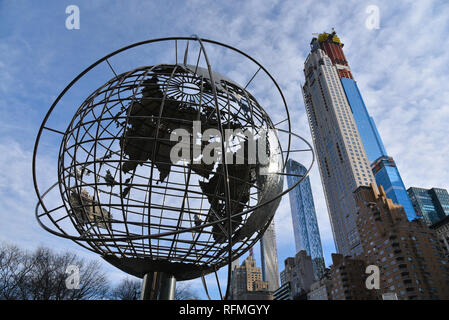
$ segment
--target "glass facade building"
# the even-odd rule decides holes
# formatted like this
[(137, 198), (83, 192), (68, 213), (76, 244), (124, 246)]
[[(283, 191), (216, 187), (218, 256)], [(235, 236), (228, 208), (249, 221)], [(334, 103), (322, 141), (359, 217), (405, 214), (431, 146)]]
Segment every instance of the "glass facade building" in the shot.
[[(324, 262), (322, 246), (319, 231), (309, 177), (307, 177), (289, 193), (291, 212), (295, 238), (296, 252), (303, 250), (311, 257), (314, 271), (314, 276), (316, 280), (320, 279), (324, 273), (325, 266)], [(286, 166), (287, 174), (304, 175), (307, 171), (305, 167), (296, 161), (289, 159)], [(288, 175), (287, 180), (289, 188), (295, 184), (300, 177)]]
[(271, 223), (265, 232), (260, 242), (261, 268), (262, 266), (262, 280), (268, 282), (270, 291), (274, 291), (279, 288), (279, 279), (278, 260), (275, 229), (274, 219)]
[(393, 158), (387, 156), (383, 156), (378, 159), (372, 164), (372, 168), (376, 181), (377, 185), (382, 185), (386, 193), (387, 197), (391, 199), (394, 203), (399, 204), (403, 206), (409, 221), (411, 221), (418, 218), (398, 170), (394, 161)]
[(407, 190), (414, 207), (416, 211), (423, 219), (426, 224), (430, 226), (440, 221), (447, 216), (449, 216), (449, 195), (446, 189), (434, 188), (428, 189), (412, 187)]
[(373, 118), (369, 115), (359, 90), (357, 84), (353, 79), (342, 77), (341, 82), (349, 104), (367, 156), (372, 168), (374, 176), (378, 185), (382, 185), (388, 197), (394, 202), (403, 206), (409, 220), (411, 221), (417, 218), (416, 214), (394, 160), (388, 156), (385, 148), (379, 134)]
[(382, 156), (387, 156), (385, 148), (378, 132), (373, 118), (369, 115), (359, 90), (357, 84), (353, 79), (345, 78), (341, 78), (341, 82), (344, 90), (361, 138), (368, 158), (371, 163)]

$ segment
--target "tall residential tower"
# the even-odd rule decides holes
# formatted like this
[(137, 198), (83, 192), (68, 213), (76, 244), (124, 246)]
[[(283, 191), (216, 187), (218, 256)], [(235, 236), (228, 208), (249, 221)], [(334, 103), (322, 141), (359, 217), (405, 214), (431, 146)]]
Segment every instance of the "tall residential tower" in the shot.
[[(313, 269), (315, 280), (319, 280), (323, 276), (325, 267), (322, 247), (317, 220), (312, 192), (309, 177), (307, 177), (289, 193), (289, 196), (296, 248), (296, 252), (306, 251), (307, 255), (311, 256), (313, 265)], [(295, 184), (301, 175), (305, 175), (307, 170), (303, 165), (291, 159), (287, 161), (286, 169), (288, 174), (287, 179), (287, 183), (289, 188)]]
[(349, 73), (349, 67), (343, 70), (338, 70), (330, 58), (320, 46), (318, 39), (314, 38), (311, 44), (312, 50), (306, 59), (304, 67), (305, 83), (302, 88), (305, 105), (317, 158), (336, 247), (338, 252), (344, 255), (361, 254), (362, 250), (356, 226), (355, 216), (357, 211), (353, 195), (353, 191), (358, 187), (375, 181), (354, 118), (339, 77), (340, 73)]
[(388, 198), (392, 199), (394, 203), (402, 205), (410, 221), (417, 218), (415, 211), (409, 198), (405, 187), (394, 160), (387, 153), (374, 121), (368, 112), (356, 82), (343, 52), (343, 45), (338, 38), (334, 30), (331, 34), (324, 33), (319, 35), (315, 44), (324, 51), (329, 58), (336, 69), (343, 88), (367, 156), (377, 184), (383, 186)]
[(367, 186), (374, 181), (383, 186), (388, 196), (396, 203), (403, 205), (409, 220), (415, 219), (416, 215), (394, 161), (387, 154), (372, 117), (368, 113), (342, 49), (343, 45), (334, 31), (330, 33), (322, 33), (317, 38), (313, 38), (311, 44), (311, 51), (304, 64), (305, 83), (302, 89), (308, 118), (319, 166), (335, 241), (338, 252), (344, 255), (361, 254), (361, 247), (355, 221), (355, 216), (358, 210), (353, 197), (353, 191), (360, 186)]

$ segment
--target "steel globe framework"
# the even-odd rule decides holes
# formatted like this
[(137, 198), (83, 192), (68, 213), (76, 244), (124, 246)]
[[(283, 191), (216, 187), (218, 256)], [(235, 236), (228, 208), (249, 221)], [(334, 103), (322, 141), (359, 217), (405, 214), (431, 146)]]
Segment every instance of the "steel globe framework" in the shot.
[[(290, 120), (286, 103), (279, 87), (269, 73), (256, 61), (239, 50), (220, 43), (196, 37), (155, 39), (125, 47), (101, 59), (85, 70), (64, 90), (51, 107), (38, 133), (33, 160), (33, 176), (39, 202), (36, 208), (36, 216), (41, 226), (51, 233), (73, 240), (84, 247), (99, 254), (111, 264), (137, 277), (163, 272), (181, 281), (204, 276), (228, 264), (228, 289), (231, 262), (249, 250), (261, 237), (273, 218), (282, 196), (291, 189), (284, 189), (285, 163), (291, 152), (311, 152), (313, 161), (313, 151), (309, 144), (290, 130)], [(58, 102), (76, 81), (102, 62), (106, 62), (113, 73), (113, 77), (84, 100), (63, 131), (49, 127), (47, 122)], [(175, 42), (176, 63), (156, 64), (117, 74), (108, 59), (135, 46), (146, 45), (163, 41)], [(205, 43), (226, 48), (243, 55), (258, 68), (245, 87), (214, 71), (209, 63)], [(57, 182), (44, 193), (40, 192), (37, 180), (36, 167), (39, 142), (44, 133), (59, 134), (60, 145), (58, 157)], [(287, 129), (280, 129), (247, 88), (261, 70), (268, 75), (283, 101)], [(189, 41), (200, 45), (196, 65), (187, 64)], [(51, 207), (45, 198), (52, 189), (59, 189), (60, 203)], [(308, 148), (298, 150), (291, 150), (291, 137), (304, 141)], [(187, 42), (183, 63), (178, 62), (178, 41)], [(180, 158), (179, 147), (188, 152)], [(286, 134), (287, 139), (279, 139), (279, 132)], [(213, 156), (213, 161), (206, 161), (206, 155)], [(184, 133), (185, 141), (178, 135)]]

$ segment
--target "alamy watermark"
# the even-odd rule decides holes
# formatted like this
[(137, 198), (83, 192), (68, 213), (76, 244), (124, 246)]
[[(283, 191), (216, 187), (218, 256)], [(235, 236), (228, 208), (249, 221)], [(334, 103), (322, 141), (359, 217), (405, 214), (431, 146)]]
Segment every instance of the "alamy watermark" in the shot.
[(66, 288), (70, 290), (75, 290), (79, 289), (80, 279), (80, 271), (78, 266), (74, 265), (68, 265), (65, 271), (65, 273), (69, 275), (68, 276), (65, 281)]
[[(259, 128), (257, 132), (251, 129), (224, 129), (224, 138), (219, 129), (213, 128), (209, 128), (202, 132), (201, 129), (201, 121), (193, 121), (192, 135), (188, 130), (183, 128), (179, 128), (172, 131), (170, 137), (170, 141), (177, 142), (172, 148), (170, 152), (170, 159), (174, 164), (180, 161), (186, 163), (211, 165), (216, 163), (220, 164), (225, 160), (227, 164), (259, 164), (266, 167), (270, 162), (270, 158), (274, 156), (273, 152), (280, 149), (275, 131), (271, 129), (267, 130)], [(223, 159), (223, 143), (225, 147), (225, 158)]]
[(365, 13), (369, 15), (368, 16), (365, 21), (365, 26), (368, 30), (379, 29), (380, 27), (380, 11), (378, 6), (376, 5), (370, 5), (365, 8)]
[(369, 274), (365, 282), (366, 288), (370, 290), (375, 289), (380, 289), (380, 270), (378, 266), (374, 265), (368, 265), (364, 273)]
[(80, 29), (80, 10), (78, 6), (76, 5), (69, 5), (68, 7), (67, 5), (65, 12), (70, 15), (66, 18), (65, 22), (65, 25), (68, 30)]

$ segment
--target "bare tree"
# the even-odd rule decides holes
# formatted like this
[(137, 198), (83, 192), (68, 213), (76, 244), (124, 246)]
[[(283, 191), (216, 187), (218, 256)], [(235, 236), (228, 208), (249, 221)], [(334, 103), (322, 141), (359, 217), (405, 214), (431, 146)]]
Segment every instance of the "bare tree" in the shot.
[[(126, 278), (121, 281), (113, 290), (110, 298), (116, 300), (138, 300), (140, 297), (142, 282), (141, 280)], [(192, 289), (190, 284), (182, 282), (178, 282), (176, 286), (175, 296), (175, 300), (190, 300), (199, 299), (194, 289)]]
[(21, 299), (24, 294), (24, 290), (26, 279), (32, 268), (32, 263), (28, 256), (16, 246), (0, 243), (0, 300), (6, 300)]
[(113, 289), (111, 294), (110, 299), (117, 300), (138, 300), (140, 296), (141, 288), (141, 281), (128, 278), (126, 278), (121, 281), (118, 286)]
[[(16, 246), (0, 243), (0, 300), (74, 300), (97, 299), (132, 300), (140, 299), (141, 285), (141, 280), (128, 278), (124, 279), (111, 291), (107, 278), (98, 261), (88, 261), (79, 257), (73, 253), (56, 253), (47, 248), (41, 247), (30, 253), (22, 250)], [(183, 282), (178, 282), (176, 287), (175, 300), (199, 299), (196, 293), (192, 288), (190, 284)], [(69, 289), (66, 283), (70, 275), (66, 272), (69, 266), (75, 266), (79, 271), (79, 285), (77, 289)]]
[[(108, 291), (108, 281), (100, 265), (97, 261), (87, 261), (72, 253), (58, 254), (47, 248), (38, 248), (34, 253), (26, 253), (14, 246), (6, 245), (3, 244), (0, 248), (0, 299), (54, 300), (70, 300), (93, 299), (101, 299), (105, 298)], [(67, 288), (66, 281), (69, 275), (66, 271), (69, 265), (78, 267), (79, 273), (79, 285), (77, 289), (71, 289)]]
[(175, 300), (197, 300), (199, 299), (195, 290), (191, 288), (191, 284), (183, 282), (178, 282), (176, 287), (175, 296)]
[[(102, 299), (106, 296), (108, 289), (108, 281), (97, 260), (88, 262), (72, 253), (56, 254), (47, 248), (38, 248), (31, 257), (33, 263), (33, 267), (28, 275), (27, 283), (29, 287), (28, 293), (31, 295), (27, 299), (40, 300), (61, 300)], [(68, 274), (66, 273), (68, 266), (76, 266), (79, 270), (79, 286), (76, 290), (67, 288), (66, 281)]]

